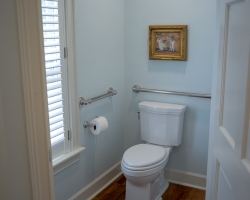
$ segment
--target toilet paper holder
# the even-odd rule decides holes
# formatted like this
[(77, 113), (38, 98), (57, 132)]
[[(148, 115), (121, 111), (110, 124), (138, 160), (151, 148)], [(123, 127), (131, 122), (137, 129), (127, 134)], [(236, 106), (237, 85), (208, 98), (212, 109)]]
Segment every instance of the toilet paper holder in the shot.
[[(93, 124), (87, 121), (86, 120), (83, 124), (84, 129), (85, 128), (92, 127), (96, 126), (96, 124)], [(98, 117), (97, 115), (94, 119), (98, 118)]]
[(92, 124), (87, 121), (86, 120), (83, 124), (84, 129), (85, 128), (97, 126), (94, 124)]
[(94, 134), (94, 135), (98, 135), (103, 132), (107, 130), (108, 128), (108, 122), (106, 118), (102, 116), (98, 116), (97, 118), (97, 115), (94, 119), (89, 122), (87, 121), (84, 122), (83, 125), (84, 128), (89, 128), (90, 132)]

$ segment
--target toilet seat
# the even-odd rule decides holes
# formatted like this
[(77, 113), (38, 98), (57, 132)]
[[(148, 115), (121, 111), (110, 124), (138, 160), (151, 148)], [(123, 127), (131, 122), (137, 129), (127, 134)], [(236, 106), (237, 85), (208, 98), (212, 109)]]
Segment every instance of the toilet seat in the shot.
[(159, 146), (147, 144), (140, 144), (133, 146), (127, 150), (126, 151), (123, 156), (123, 163), (130, 168), (143, 168), (154, 165), (160, 162), (165, 158), (166, 154), (166, 153), (165, 149)]
[(124, 154), (121, 165), (122, 167), (122, 171), (127, 175), (140, 177), (141, 176), (146, 176), (154, 173), (162, 169), (166, 164), (168, 160), (170, 149), (171, 148), (164, 148), (159, 146), (147, 144), (140, 144), (132, 147), (127, 150)]

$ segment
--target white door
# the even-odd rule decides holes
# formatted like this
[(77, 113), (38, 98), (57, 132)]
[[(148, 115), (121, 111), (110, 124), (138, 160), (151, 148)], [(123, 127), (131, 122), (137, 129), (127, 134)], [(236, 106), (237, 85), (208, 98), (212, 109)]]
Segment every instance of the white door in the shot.
[(250, 200), (250, 125), (249, 121), (250, 109), (250, 0), (219, 0), (217, 3), (217, 22), (218, 24), (217, 29), (216, 56), (214, 69), (213, 86), (211, 114), (211, 119), (209, 149), (208, 171), (207, 180), (207, 191), (206, 200)]

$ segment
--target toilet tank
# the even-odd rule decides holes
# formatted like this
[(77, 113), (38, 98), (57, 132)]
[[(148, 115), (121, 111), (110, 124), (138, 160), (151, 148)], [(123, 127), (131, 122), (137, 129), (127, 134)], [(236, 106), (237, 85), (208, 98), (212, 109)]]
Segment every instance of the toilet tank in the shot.
[(143, 101), (138, 105), (140, 112), (141, 139), (146, 142), (158, 145), (167, 146), (179, 146), (182, 140), (182, 135), (184, 115), (187, 106), (166, 103), (154, 102)]

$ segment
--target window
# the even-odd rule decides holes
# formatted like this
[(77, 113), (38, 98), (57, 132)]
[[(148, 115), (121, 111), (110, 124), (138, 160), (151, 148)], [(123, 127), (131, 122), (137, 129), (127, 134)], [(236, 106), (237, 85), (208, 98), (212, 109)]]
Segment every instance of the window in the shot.
[(65, 38), (64, 14), (63, 1), (53, 0), (42, 0), (42, 16), (43, 26), (44, 46), (45, 58), (46, 76), (47, 86), (48, 108), (49, 112), (50, 134), (52, 149), (52, 158), (53, 160), (69, 152), (70, 150), (70, 129), (68, 115), (69, 117), (68, 95), (67, 72), (66, 44)]
[[(42, 14), (44, 46), (47, 89), (50, 131), (50, 135), (54, 173), (56, 173), (80, 159), (75, 156), (86, 148), (80, 146), (79, 133), (79, 128), (78, 97), (76, 87), (77, 83), (75, 62), (74, 55), (74, 28), (73, 5), (71, 1), (65, 1), (66, 5), (64, 7), (64, 0), (41, 0)], [(67, 162), (63, 165), (59, 165), (65, 162)], [(67, 33), (66, 30), (66, 24), (67, 26)], [(67, 17), (66, 14), (66, 9), (67, 11)]]

